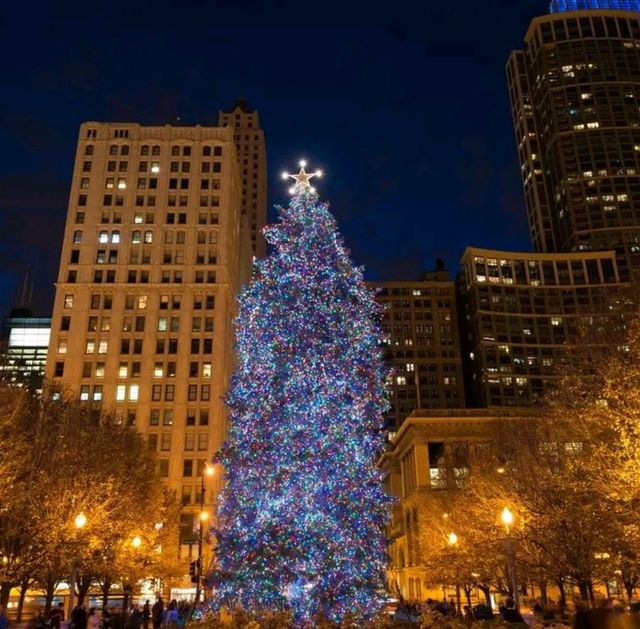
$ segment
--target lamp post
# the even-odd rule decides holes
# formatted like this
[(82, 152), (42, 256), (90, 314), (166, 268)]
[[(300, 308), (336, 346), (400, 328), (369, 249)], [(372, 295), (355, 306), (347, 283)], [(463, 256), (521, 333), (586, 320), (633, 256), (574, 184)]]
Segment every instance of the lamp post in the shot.
[[(71, 581), (69, 588), (69, 604), (68, 616), (69, 618), (74, 608), (75, 586), (76, 586), (78, 565), (77, 558), (74, 556), (72, 567)], [(87, 525), (87, 517), (82, 511), (74, 518), (74, 525), (77, 532), (81, 530)]]
[(506, 533), (506, 545), (507, 557), (511, 588), (513, 592), (515, 605), (519, 607), (519, 595), (517, 583), (515, 559), (515, 551), (511, 534), (511, 526), (513, 523), (514, 518), (513, 513), (506, 506), (501, 513), (501, 519), (505, 527)]
[[(461, 614), (461, 596), (458, 569), (456, 565), (456, 580), (455, 584), (456, 594), (456, 601), (457, 615), (460, 616)], [(456, 533), (450, 532), (447, 537), (447, 541), (449, 545), (454, 549), (458, 542), (458, 537)]]
[(204, 527), (209, 518), (209, 514), (204, 510), (205, 494), (205, 478), (214, 476), (215, 468), (209, 465), (205, 465), (201, 479), (200, 503), (199, 524), (198, 549), (198, 555), (196, 567), (196, 576), (197, 580), (196, 587), (196, 593), (194, 605), (194, 610), (200, 601), (202, 581), (203, 543)]

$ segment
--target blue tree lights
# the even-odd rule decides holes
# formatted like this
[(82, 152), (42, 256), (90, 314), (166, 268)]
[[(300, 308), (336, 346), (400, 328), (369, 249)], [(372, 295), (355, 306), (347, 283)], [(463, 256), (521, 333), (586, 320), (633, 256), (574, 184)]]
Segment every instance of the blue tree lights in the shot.
[(228, 397), (231, 419), (228, 439), (219, 456), (226, 469), (226, 486), (220, 498), (217, 554), (219, 569), (212, 579), (217, 601), (235, 601), (253, 611), (291, 607), (300, 626), (319, 614), (338, 622), (349, 613), (363, 619), (378, 611), (386, 561), (383, 534), (388, 504), (374, 460), (383, 447), (382, 416), (386, 406), (384, 383), (386, 372), (379, 347), (378, 307), (370, 290), (365, 287), (361, 270), (353, 266), (327, 205), (321, 204), (309, 181), (320, 172), (306, 173), (303, 166), (296, 176), (289, 207), (279, 209), (279, 222), (264, 231), (275, 252), (255, 264), (252, 281), (240, 294), (236, 325), (238, 362)]

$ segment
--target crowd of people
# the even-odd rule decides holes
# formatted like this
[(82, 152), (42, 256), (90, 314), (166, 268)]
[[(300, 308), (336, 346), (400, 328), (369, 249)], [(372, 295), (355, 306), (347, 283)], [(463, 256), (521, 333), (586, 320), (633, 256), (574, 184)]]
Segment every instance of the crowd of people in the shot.
[[(116, 606), (109, 607), (105, 606), (100, 611), (95, 607), (88, 607), (83, 600), (75, 606), (67, 620), (64, 613), (64, 606), (62, 602), (53, 607), (47, 617), (41, 609), (29, 623), (29, 629), (160, 629), (164, 627), (171, 629), (182, 629), (189, 618), (202, 613), (200, 607), (194, 609), (193, 604), (186, 601), (173, 600), (166, 604), (160, 595), (152, 606), (149, 599), (142, 605), (135, 603), (126, 609)], [(7, 629), (8, 623), (2, 625), (2, 610), (0, 605), (0, 629)]]
[(470, 624), (474, 621), (486, 621), (497, 617), (509, 625), (525, 627), (532, 623), (537, 627), (554, 626), (572, 627), (576, 629), (640, 629), (640, 603), (632, 599), (628, 612), (621, 602), (611, 599), (604, 599), (597, 601), (592, 605), (587, 605), (584, 601), (576, 600), (571, 607), (562, 607), (551, 600), (544, 602), (540, 599), (535, 601), (525, 619), (513, 599), (508, 598), (499, 606), (497, 616), (488, 605), (479, 604), (472, 607), (466, 604), (458, 606), (454, 599), (438, 601), (430, 599), (423, 603), (406, 603), (397, 609), (394, 620), (403, 622), (418, 623), (426, 618), (432, 618), (434, 614), (464, 620)]

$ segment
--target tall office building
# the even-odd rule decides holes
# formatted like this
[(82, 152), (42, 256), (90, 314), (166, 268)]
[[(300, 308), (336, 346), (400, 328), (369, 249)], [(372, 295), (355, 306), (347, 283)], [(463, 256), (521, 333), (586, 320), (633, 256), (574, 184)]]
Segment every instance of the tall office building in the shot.
[[(221, 444), (226, 430), (226, 408), (222, 400), (233, 364), (232, 343), (232, 317), (239, 280), (250, 259), (240, 255), (242, 188), (233, 127), (150, 126), (88, 122), (80, 127), (54, 306), (51, 341), (46, 371), (48, 379), (63, 384), (86, 403), (114, 411), (121, 420), (138, 428), (157, 452), (161, 474), (182, 499), (181, 543), (183, 556), (193, 552), (200, 486), (204, 465)], [(211, 487), (205, 502), (211, 506), (217, 487)]]
[(620, 276), (624, 280), (640, 272), (640, 20), (638, 2), (554, 0), (550, 15), (534, 18), (526, 34), (524, 50), (513, 52), (506, 67), (530, 228), (534, 246), (537, 252), (558, 252), (615, 250)]
[(3, 318), (0, 324), (0, 381), (17, 386), (23, 386), (36, 392), (41, 390), (42, 386), (49, 344), (51, 327), (51, 317), (35, 317), (29, 309), (15, 308), (10, 312), (9, 316)]
[(262, 232), (267, 220), (267, 174), (265, 136), (260, 126), (259, 115), (257, 111), (248, 107), (245, 99), (239, 99), (231, 109), (219, 112), (219, 126), (232, 126), (240, 170), (241, 186), (241, 212), (250, 240), (250, 246), (252, 254), (257, 257), (263, 257), (266, 252), (266, 243)]
[(528, 406), (540, 402), (542, 394), (561, 373), (567, 342), (578, 338), (580, 326), (591, 315), (605, 312), (615, 291), (620, 287), (614, 252), (587, 252), (559, 254), (516, 253), (472, 248), (467, 248), (462, 258), (459, 285), (460, 314), (463, 332), (462, 344), (465, 357), (466, 387), (469, 405), (474, 407), (513, 406)]
[(395, 431), (409, 414), (417, 409), (452, 408), (463, 408), (465, 399), (459, 334), (456, 307), (455, 285), (439, 260), (436, 271), (424, 273), (421, 280), (373, 282), (369, 284), (378, 290), (378, 301), (383, 306), (382, 323), (387, 361), (393, 371), (389, 378), (390, 409), (385, 420), (390, 431)]

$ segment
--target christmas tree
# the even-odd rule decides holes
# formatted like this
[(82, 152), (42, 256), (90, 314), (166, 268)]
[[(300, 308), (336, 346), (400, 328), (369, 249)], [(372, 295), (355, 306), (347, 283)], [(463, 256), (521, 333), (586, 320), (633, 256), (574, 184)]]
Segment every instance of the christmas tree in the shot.
[(379, 311), (372, 292), (365, 286), (361, 269), (354, 268), (326, 204), (322, 204), (308, 181), (318, 173), (306, 173), (303, 162), (287, 208), (278, 208), (280, 221), (264, 231), (274, 250), (268, 257), (255, 263), (252, 281), (240, 294), (236, 325), (238, 362), (228, 397), (231, 421), (228, 439), (219, 456), (226, 469), (226, 486), (220, 498), (217, 552), (219, 570), (214, 581), (217, 601), (235, 602), (252, 611), (290, 608), (301, 625), (318, 614), (337, 622), (349, 614), (364, 619), (379, 610), (385, 563), (384, 530), (388, 503), (375, 462), (383, 446), (382, 415), (386, 407), (384, 384), (386, 373), (379, 347), (381, 332), (377, 322)]

